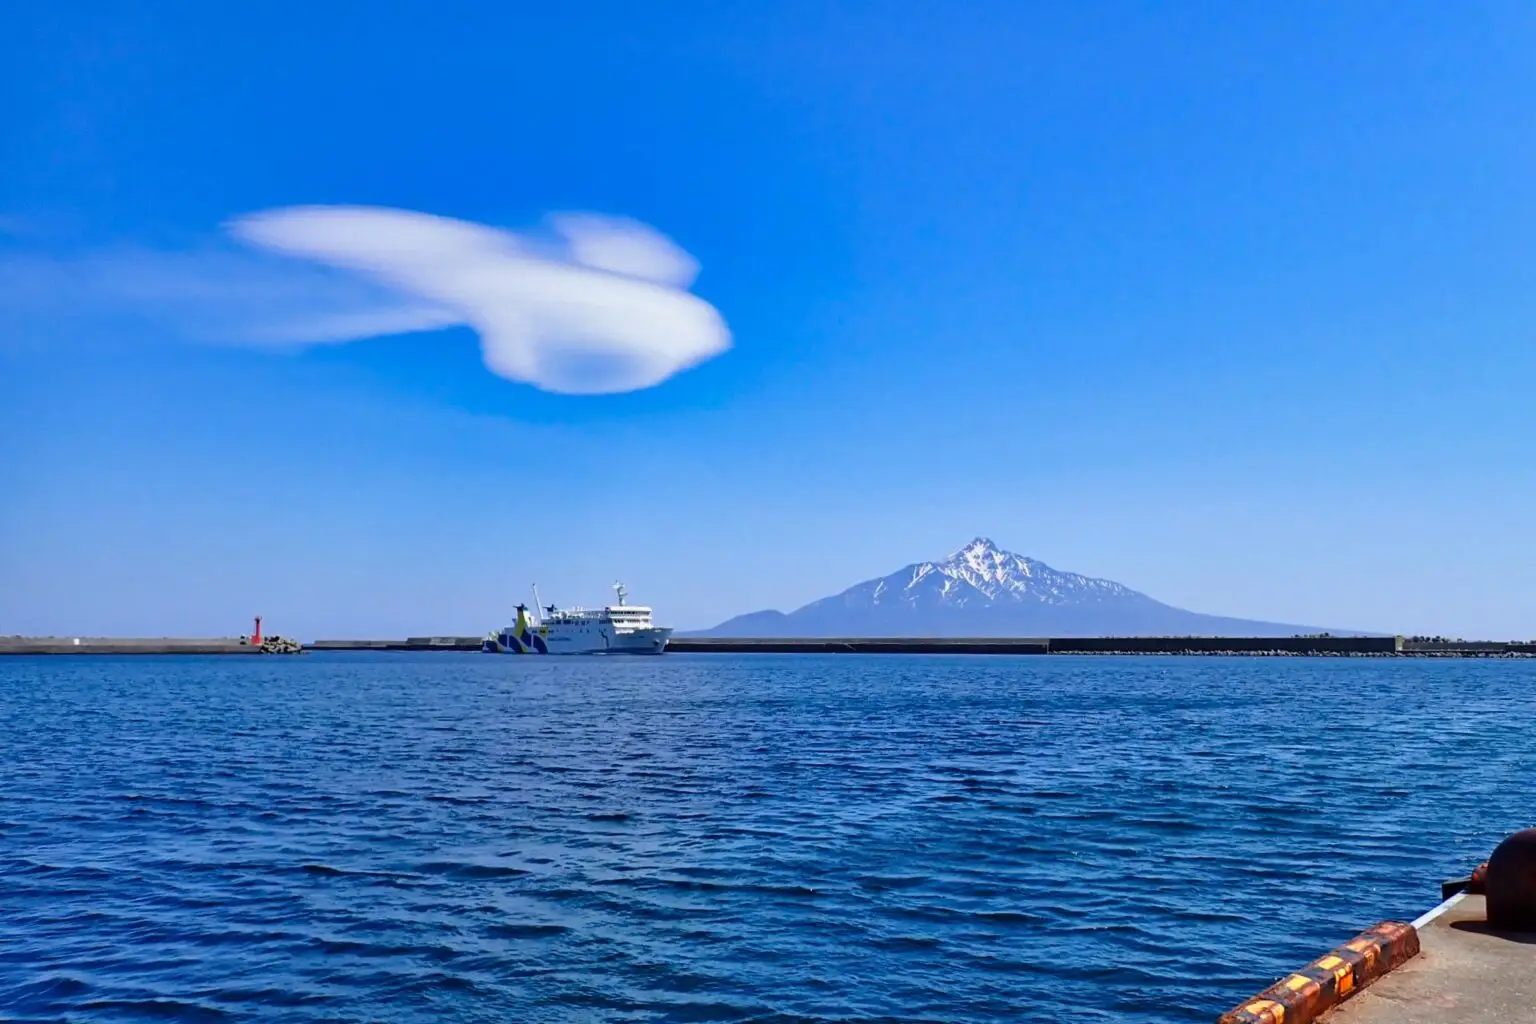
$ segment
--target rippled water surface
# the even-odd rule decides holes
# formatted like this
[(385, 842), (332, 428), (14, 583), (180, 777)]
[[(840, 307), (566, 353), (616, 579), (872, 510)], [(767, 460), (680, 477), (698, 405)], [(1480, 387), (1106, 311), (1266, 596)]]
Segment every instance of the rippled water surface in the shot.
[(433, 654), (230, 658), (0, 658), (0, 1017), (25, 1020), (538, 1021), (1203, 1021), (1376, 920), (1414, 916), (1438, 900), (1437, 883), (1483, 859), (1502, 835), (1536, 818), (1536, 663), (1511, 661), (674, 655), (658, 659), (527, 659)]

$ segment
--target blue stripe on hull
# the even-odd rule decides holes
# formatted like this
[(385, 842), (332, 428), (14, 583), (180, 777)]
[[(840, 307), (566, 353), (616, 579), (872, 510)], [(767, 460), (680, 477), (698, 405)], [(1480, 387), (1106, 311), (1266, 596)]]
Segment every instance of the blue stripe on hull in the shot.
[(659, 647), (653, 644), (609, 647), (593, 647), (575, 650), (556, 648), (552, 650), (543, 636), (529, 629), (524, 629), (521, 636), (508, 629), (483, 641), (481, 651), (488, 653), (583, 655), (615, 654), (620, 655), (658, 655), (664, 653), (666, 648), (665, 640)]
[(488, 640), (482, 644), (481, 652), (486, 653), (509, 654), (543, 654), (574, 657), (611, 655), (616, 656), (656, 656), (665, 653), (665, 648), (627, 648), (593, 649), (566, 651), (533, 651)]

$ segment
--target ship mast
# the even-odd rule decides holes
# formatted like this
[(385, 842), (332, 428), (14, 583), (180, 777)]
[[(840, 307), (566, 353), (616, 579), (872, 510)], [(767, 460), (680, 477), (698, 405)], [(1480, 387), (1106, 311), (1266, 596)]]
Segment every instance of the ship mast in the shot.
[(616, 593), (618, 598), (618, 603), (621, 607), (625, 605), (627, 594), (627, 590), (624, 584), (620, 582), (615, 582), (612, 586)]

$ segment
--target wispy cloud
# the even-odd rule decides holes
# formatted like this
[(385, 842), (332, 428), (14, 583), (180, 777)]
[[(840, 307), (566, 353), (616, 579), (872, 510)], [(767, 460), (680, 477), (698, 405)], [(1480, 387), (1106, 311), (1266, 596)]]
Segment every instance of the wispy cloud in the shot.
[(142, 322), (183, 340), (224, 345), (287, 348), (441, 328), (460, 324), (462, 319), (348, 274), (224, 245), (210, 244), (191, 251), (172, 252), (125, 246), (61, 257), (24, 252), (0, 255), (0, 308), (53, 328), (81, 322), (99, 330), (116, 330), (124, 320)]
[(15, 253), (0, 257), (0, 276), (7, 282), (0, 305), (21, 303), (34, 311), (62, 317), (100, 309), (127, 311), (172, 325), (194, 341), (301, 347), (464, 325), (479, 333), (485, 365), (503, 377), (563, 393), (614, 393), (650, 387), (729, 348), (731, 336), (717, 310), (688, 291), (699, 269), (696, 261), (670, 241), (639, 222), (580, 213), (550, 217), (547, 233), (520, 233), (416, 212), (368, 207), (291, 207), (235, 218), (226, 227), (230, 238), (246, 248), (220, 243), (192, 253), (121, 249), (62, 259)]

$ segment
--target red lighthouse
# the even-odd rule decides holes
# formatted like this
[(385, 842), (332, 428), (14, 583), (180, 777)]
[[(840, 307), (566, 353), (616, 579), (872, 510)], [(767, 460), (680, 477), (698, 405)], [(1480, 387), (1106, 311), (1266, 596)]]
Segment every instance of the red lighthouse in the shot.
[(261, 628), (262, 617), (258, 615), (255, 618), (254, 632), (251, 638), (251, 645), (259, 645), (262, 643)]

